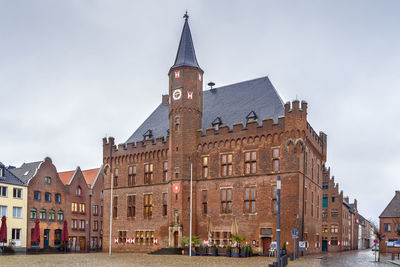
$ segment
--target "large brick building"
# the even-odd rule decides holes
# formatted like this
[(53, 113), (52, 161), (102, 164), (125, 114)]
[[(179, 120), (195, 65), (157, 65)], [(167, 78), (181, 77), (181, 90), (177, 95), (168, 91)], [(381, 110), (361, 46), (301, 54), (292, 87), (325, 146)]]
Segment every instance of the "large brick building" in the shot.
[(336, 252), (346, 250), (355, 249), (355, 245), (358, 241), (358, 230), (356, 230), (358, 225), (354, 215), (355, 210), (354, 205), (356, 202), (349, 204), (349, 197), (343, 197), (343, 191), (339, 191), (339, 187), (338, 183), (335, 183), (335, 178), (330, 176), (330, 168), (324, 168), (323, 173), (323, 182), (322, 187), (323, 191), (322, 202), (322, 251)]
[(203, 72), (197, 61), (187, 17), (185, 21), (175, 62), (168, 72), (169, 84), (169, 96), (162, 96), (162, 102), (125, 143), (116, 145), (112, 137), (103, 140), (103, 159), (105, 171), (104, 186), (104, 226), (103, 249), (108, 250), (109, 238), (110, 209), (112, 212), (111, 249), (121, 251), (149, 251), (164, 247), (181, 247), (180, 238), (189, 236), (190, 186), (191, 172), (193, 179), (193, 235), (221, 245), (227, 245), (233, 232), (242, 235), (255, 250), (264, 251), (269, 250), (269, 244), (276, 239), (276, 186), (277, 174), (282, 178), (281, 234), (282, 242), (289, 242), (288, 251), (293, 247), (291, 230), (296, 228), (296, 215), (299, 214), (299, 235), (309, 244), (308, 253), (321, 252), (321, 228), (322, 168), (326, 160), (327, 138), (324, 133), (316, 133), (307, 120), (307, 102), (298, 100), (284, 104), (268, 77), (264, 77), (203, 91)]
[(400, 191), (396, 191), (393, 198), (383, 211), (379, 217), (379, 225), (380, 229), (379, 229), (381, 236), (385, 237), (380, 242), (380, 251), (386, 253), (384, 252), (393, 253), (400, 253), (400, 247), (398, 247), (400, 239)]

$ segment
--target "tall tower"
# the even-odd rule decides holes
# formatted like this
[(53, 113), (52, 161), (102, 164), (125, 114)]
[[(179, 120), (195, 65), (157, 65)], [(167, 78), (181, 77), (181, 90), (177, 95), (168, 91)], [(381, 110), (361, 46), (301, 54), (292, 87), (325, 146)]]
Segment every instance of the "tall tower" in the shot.
[(169, 213), (170, 221), (170, 246), (175, 246), (176, 239), (183, 236), (188, 236), (189, 226), (189, 212), (190, 208), (188, 200), (190, 193), (190, 163), (193, 163), (193, 173), (195, 173), (197, 163), (194, 159), (197, 143), (197, 130), (202, 128), (203, 93), (202, 88), (203, 72), (198, 63), (196, 57), (191, 34), (188, 22), (188, 17), (187, 12), (184, 17), (185, 20), (177, 53), (175, 61), (169, 72), (169, 93), (170, 97), (169, 106), (169, 146), (168, 161), (170, 177), (172, 181), (172, 187), (179, 186), (179, 193), (171, 192), (170, 197), (171, 208)]

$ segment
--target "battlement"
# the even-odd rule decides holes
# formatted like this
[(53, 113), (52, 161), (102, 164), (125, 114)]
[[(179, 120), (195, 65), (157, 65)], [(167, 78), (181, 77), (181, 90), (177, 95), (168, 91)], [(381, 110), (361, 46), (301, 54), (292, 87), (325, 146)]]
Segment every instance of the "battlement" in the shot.
[(133, 154), (152, 151), (159, 150), (164, 150), (168, 148), (168, 144), (167, 139), (163, 137), (151, 138), (135, 142), (129, 143), (123, 143), (116, 145), (114, 137), (103, 138), (103, 153), (104, 157), (109, 156), (111, 152), (113, 157), (116, 156), (128, 154)]
[(296, 115), (300, 113), (307, 114), (308, 103), (306, 101), (302, 100), (301, 102), (301, 106), (300, 107), (300, 102), (299, 100), (295, 100), (291, 102), (286, 102), (284, 106), (285, 112), (285, 116), (291, 115), (292, 114)]
[(260, 134), (260, 135), (272, 132), (282, 132), (284, 129), (285, 117), (279, 117), (277, 122), (274, 122), (273, 118), (267, 118), (262, 120), (262, 124), (260, 125), (257, 120), (249, 120), (246, 125), (242, 122), (233, 124), (232, 129), (227, 125), (223, 125), (218, 128), (216, 127), (210, 127), (206, 129), (205, 133), (200, 129), (197, 130), (198, 137), (201, 138), (218, 135), (224, 135), (222, 136), (228, 135), (241, 134)]

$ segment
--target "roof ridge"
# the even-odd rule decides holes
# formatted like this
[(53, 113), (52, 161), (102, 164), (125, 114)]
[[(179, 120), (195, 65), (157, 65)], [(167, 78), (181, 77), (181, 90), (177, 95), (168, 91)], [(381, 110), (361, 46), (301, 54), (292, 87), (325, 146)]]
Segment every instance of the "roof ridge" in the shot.
[(212, 89), (204, 90), (204, 92), (218, 89), (221, 89), (225, 87), (230, 87), (230, 86), (242, 84), (258, 80), (265, 79), (269, 80), (269, 77), (267, 76), (263, 76), (261, 77), (255, 78), (248, 80), (235, 83), (224, 85), (220, 87), (215, 87)]

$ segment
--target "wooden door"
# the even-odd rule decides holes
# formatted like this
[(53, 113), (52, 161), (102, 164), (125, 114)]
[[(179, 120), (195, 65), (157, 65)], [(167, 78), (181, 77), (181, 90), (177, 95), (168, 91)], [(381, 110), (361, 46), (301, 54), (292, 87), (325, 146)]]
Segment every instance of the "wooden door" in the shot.
[(174, 234), (174, 247), (176, 248), (180, 245), (178, 243), (179, 239), (178, 235), (178, 231), (175, 231)]

